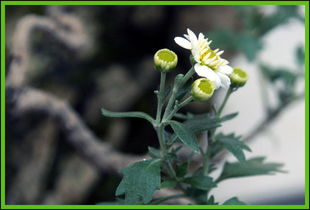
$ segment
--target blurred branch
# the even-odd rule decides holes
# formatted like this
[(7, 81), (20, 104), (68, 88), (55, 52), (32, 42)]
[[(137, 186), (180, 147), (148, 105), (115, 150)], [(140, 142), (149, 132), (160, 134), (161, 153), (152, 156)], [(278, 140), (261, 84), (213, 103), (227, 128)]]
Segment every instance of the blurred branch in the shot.
[[(111, 145), (103, 142), (99, 139), (85, 126), (83, 122), (67, 103), (55, 97), (50, 94), (30, 87), (18, 88), (12, 88), (7, 88), (8, 96), (7, 101), (14, 111), (14, 114), (20, 116), (29, 112), (33, 113), (34, 112), (43, 113), (54, 118), (59, 125), (65, 132), (67, 136), (67, 140), (71, 145), (75, 147), (78, 152), (97, 168), (107, 173), (115, 173), (129, 164), (141, 160), (147, 156), (141, 155), (130, 155), (121, 153), (113, 149)], [(55, 193), (49, 195), (44, 202), (47, 203), (57, 203), (55, 202), (64, 203), (64, 196), (58, 196), (67, 192), (68, 188), (61, 186), (63, 187), (58, 187)], [(169, 196), (177, 193), (173, 190), (158, 191), (155, 197), (160, 197), (165, 196), (168, 192)], [(169, 201), (175, 204), (181, 204), (189, 201), (180, 198)], [(76, 183), (70, 182), (71, 184), (75, 184)], [(76, 201), (74, 197), (70, 196)], [(65, 199), (66, 202), (70, 200)]]
[(111, 145), (103, 142), (95, 136), (89, 128), (85, 126), (85, 125), (78, 115), (72, 109), (67, 103), (59, 99), (48, 93), (30, 87), (18, 88), (11, 87), (7, 89), (7, 101), (13, 105), (14, 115), (22, 115), (28, 112), (40, 112), (53, 117), (65, 132), (69, 143), (76, 148), (79, 153), (81, 154), (94, 165), (101, 170), (107, 172), (115, 172), (136, 161), (143, 159), (145, 156), (130, 155), (121, 153), (113, 149)]
[(81, 22), (76, 16), (68, 15), (61, 15), (52, 17), (46, 17), (34, 15), (27, 15), (22, 18), (18, 23), (12, 39), (11, 54), (13, 59), (9, 67), (9, 73), (6, 79), (7, 85), (18, 86), (22, 85), (26, 83), (26, 72), (28, 69), (30, 63), (31, 49), (31, 38), (33, 34), (34, 30), (38, 29), (49, 32), (53, 35), (68, 47), (77, 51), (77, 52), (82, 51), (86, 49), (90, 46), (90, 40), (88, 36), (87, 32), (85, 28)]

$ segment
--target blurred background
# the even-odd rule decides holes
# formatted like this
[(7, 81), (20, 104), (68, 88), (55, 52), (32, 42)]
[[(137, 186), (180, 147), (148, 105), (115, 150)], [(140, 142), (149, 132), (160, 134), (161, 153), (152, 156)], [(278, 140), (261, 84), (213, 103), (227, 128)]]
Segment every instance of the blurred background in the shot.
[[(284, 169), (289, 173), (236, 179), (224, 181), (212, 193), (218, 201), (222, 202), (233, 196), (249, 204), (304, 204), (305, 167), (304, 43), (305, 35), (304, 6), (6, 6), (6, 71), (7, 79), (18, 78), (19, 74), (12, 74), (12, 61), (17, 62), (21, 53), (28, 60), (23, 77), (23, 84), (49, 93), (70, 104), (85, 124), (102, 141), (110, 144), (117, 150), (126, 154), (145, 154), (148, 146), (158, 147), (156, 135), (151, 126), (141, 119), (110, 119), (101, 116), (100, 111), (101, 106), (112, 111), (144, 111), (154, 116), (156, 109), (156, 98), (153, 93), (159, 83), (159, 73), (153, 69), (153, 55), (158, 49), (168, 48), (176, 52), (179, 57), (178, 68), (167, 78), (171, 81), (173, 74), (184, 73), (190, 68), (189, 52), (177, 46), (173, 40), (174, 36), (182, 36), (188, 27), (196, 33), (202, 32), (213, 41), (211, 47), (225, 50), (223, 57), (230, 61), (233, 67), (240, 67), (248, 71), (250, 78), (246, 86), (232, 95), (223, 113), (240, 112), (237, 118), (223, 125), (222, 129), (227, 133), (233, 131), (248, 138), (252, 153), (248, 153), (247, 157), (266, 155), (268, 161), (285, 163)], [(34, 111), (21, 116), (11, 108), (10, 100), (7, 100), (6, 124), (6, 204), (95, 204), (101, 202), (113, 201), (115, 190), (121, 178), (117, 173), (104, 172), (85, 159), (68, 143), (63, 129), (52, 118)], [(209, 107), (204, 103), (195, 103), (182, 110), (197, 113), (205, 112)], [(216, 106), (221, 102), (224, 92), (218, 90), (213, 102)], [(232, 156), (227, 160), (236, 161)], [(7, 91), (7, 99), (12, 92)], [(69, 33), (70, 39), (66, 38)]]

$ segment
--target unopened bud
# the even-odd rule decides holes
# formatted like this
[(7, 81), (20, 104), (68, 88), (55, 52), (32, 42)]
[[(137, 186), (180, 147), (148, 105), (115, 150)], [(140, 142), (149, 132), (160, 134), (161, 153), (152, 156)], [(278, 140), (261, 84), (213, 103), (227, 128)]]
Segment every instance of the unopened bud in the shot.
[(213, 94), (215, 89), (216, 89), (214, 82), (206, 78), (201, 78), (196, 80), (195, 80), (192, 86), (191, 92), (194, 99), (199, 100), (203, 100), (201, 101), (207, 100), (212, 97)]
[(161, 49), (156, 52), (154, 56), (154, 63), (157, 69), (162, 72), (168, 72), (175, 68), (177, 64), (178, 60), (178, 58), (176, 54), (172, 51), (168, 49)]
[(239, 68), (234, 68), (232, 73), (229, 75), (231, 82), (231, 86), (234, 87), (240, 87), (244, 86), (247, 81), (249, 77), (247, 73), (243, 70)]

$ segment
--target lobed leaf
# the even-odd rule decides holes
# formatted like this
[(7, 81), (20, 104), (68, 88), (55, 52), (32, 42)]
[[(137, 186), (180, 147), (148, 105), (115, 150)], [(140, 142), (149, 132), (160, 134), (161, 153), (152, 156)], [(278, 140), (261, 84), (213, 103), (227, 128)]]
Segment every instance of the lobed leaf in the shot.
[(265, 157), (257, 157), (241, 162), (236, 162), (232, 163), (226, 162), (223, 168), (223, 170), (220, 176), (217, 181), (218, 182), (219, 182), (226, 179), (233, 178), (249, 176), (264, 175), (271, 175), (275, 173), (276, 172), (283, 172), (285, 171), (279, 169), (284, 165), (280, 163), (264, 163)]
[(251, 152), (251, 150), (244, 142), (240, 141), (240, 136), (236, 136), (232, 133), (227, 135), (225, 135), (222, 133), (219, 134), (215, 136), (215, 141), (221, 145), (221, 146), (229, 151), (240, 161), (245, 161), (245, 156), (243, 150), (245, 150)]
[(211, 114), (201, 114), (199, 115), (195, 115), (190, 119), (184, 122), (184, 125), (195, 134), (208, 130), (216, 128), (220, 126), (221, 124), (220, 125), (221, 120), (220, 119), (210, 115)]
[(233, 197), (229, 199), (222, 204), (225, 205), (245, 205), (247, 204), (241, 201), (236, 197)]
[(133, 164), (121, 170), (121, 172), (124, 176), (116, 191), (116, 196), (120, 195), (125, 194), (125, 204), (141, 204), (141, 203), (145, 204), (151, 201), (153, 194), (155, 190), (160, 189), (161, 184), (160, 167), (162, 162), (158, 159), (151, 160), (144, 160)]
[(189, 184), (193, 187), (197, 189), (204, 190), (209, 190), (217, 186), (215, 182), (213, 181), (212, 177), (206, 176), (202, 174), (204, 173), (195, 173), (194, 175), (183, 180), (183, 182)]
[(193, 132), (181, 123), (176, 121), (170, 120), (172, 121), (168, 121), (168, 123), (171, 127), (172, 129), (180, 140), (183, 143), (194, 151), (197, 152), (199, 152), (199, 145), (198, 145), (196, 137)]

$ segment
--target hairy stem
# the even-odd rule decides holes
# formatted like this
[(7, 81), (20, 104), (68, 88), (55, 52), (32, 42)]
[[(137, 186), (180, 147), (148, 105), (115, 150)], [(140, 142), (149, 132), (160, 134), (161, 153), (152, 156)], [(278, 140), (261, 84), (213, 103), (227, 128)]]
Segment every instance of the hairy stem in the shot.
[(179, 104), (176, 104), (174, 108), (166, 118), (162, 120), (166, 121), (170, 120), (175, 115), (177, 111), (188, 104), (193, 101), (193, 97), (191, 96), (190, 96), (187, 98)]
[(220, 116), (227, 102), (229, 97), (233, 91), (233, 88), (231, 87), (230, 86), (226, 93), (225, 97), (217, 113), (217, 116)]
[(194, 68), (192, 67), (185, 75), (181, 80), (180, 82), (175, 81), (170, 98), (168, 102), (168, 104), (165, 110), (164, 114), (163, 119), (166, 119), (167, 117), (167, 115), (169, 115), (174, 104), (176, 99), (176, 95), (179, 89), (180, 88), (192, 77), (195, 72)]
[(166, 73), (162, 72), (161, 73), (160, 81), (160, 85), (159, 92), (157, 94), (158, 103), (157, 108), (156, 119), (156, 123), (159, 123), (160, 121), (162, 111), (163, 103), (163, 99), (165, 84), (166, 77)]

